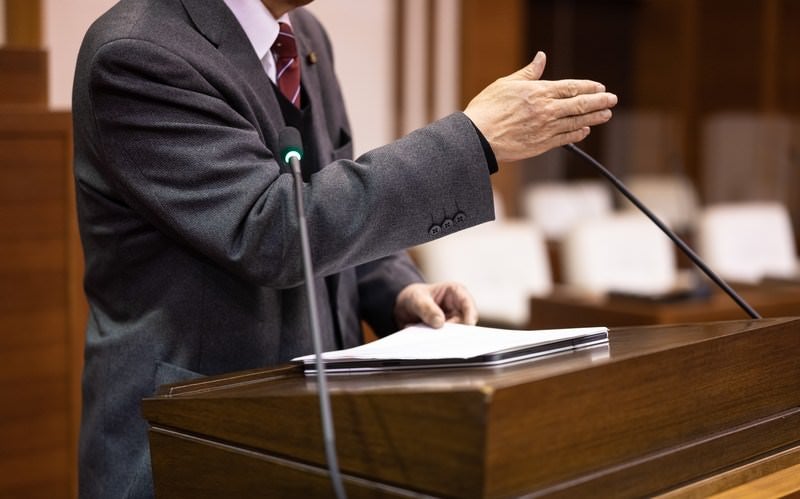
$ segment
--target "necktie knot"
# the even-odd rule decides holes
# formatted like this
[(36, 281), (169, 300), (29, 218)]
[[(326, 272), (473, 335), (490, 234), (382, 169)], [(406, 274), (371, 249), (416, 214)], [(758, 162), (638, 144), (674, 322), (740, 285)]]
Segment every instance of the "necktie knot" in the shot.
[(292, 28), (289, 24), (283, 22), (279, 22), (279, 32), (275, 42), (272, 48), (273, 52), (277, 58), (288, 58), (297, 59), (297, 51), (295, 39)]
[(296, 41), (291, 27), (288, 23), (279, 22), (279, 32), (276, 40), (272, 47), (272, 52), (275, 58), (276, 64), (276, 83), (284, 96), (298, 108), (300, 108), (300, 67)]

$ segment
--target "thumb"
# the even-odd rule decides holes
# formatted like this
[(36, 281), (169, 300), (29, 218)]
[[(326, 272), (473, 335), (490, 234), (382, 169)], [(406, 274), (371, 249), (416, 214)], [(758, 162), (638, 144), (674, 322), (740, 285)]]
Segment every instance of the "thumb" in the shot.
[(545, 68), (546, 62), (546, 56), (544, 52), (538, 51), (533, 60), (526, 66), (509, 76), (511, 79), (522, 80), (539, 80), (541, 77)]
[(427, 325), (434, 328), (441, 328), (445, 323), (445, 316), (444, 312), (429, 293), (418, 295), (415, 305), (417, 316)]

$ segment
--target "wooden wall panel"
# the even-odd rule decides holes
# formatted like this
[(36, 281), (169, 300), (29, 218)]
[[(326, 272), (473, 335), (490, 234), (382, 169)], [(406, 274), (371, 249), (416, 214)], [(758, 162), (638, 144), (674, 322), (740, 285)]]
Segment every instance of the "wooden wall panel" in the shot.
[(688, 86), (685, 82), (694, 80), (688, 78), (693, 70), (693, 65), (686, 59), (691, 50), (685, 44), (691, 35), (680, 10), (675, 8), (676, 0), (653, 0), (641, 9), (634, 29), (636, 42), (632, 55), (636, 78), (632, 96), (634, 105), (645, 108), (666, 109), (676, 109), (684, 104), (687, 97)]
[(17, 47), (38, 48), (42, 46), (42, 25), (43, 21), (42, 10), (42, 0), (5, 0), (6, 16), (6, 41), (9, 46)]
[[(634, 40), (634, 24), (639, 8), (637, 2), (626, 0), (615, 1), (577, 0), (562, 2), (551, 0), (528, 0), (527, 5), (528, 28), (525, 33), (531, 55), (537, 50), (544, 50), (548, 56), (548, 64), (542, 79), (552, 80), (567, 79), (589, 79), (601, 82), (619, 97), (618, 111), (632, 108), (637, 105), (632, 90), (632, 67), (636, 44)], [(533, 183), (541, 179), (551, 180), (572, 179), (598, 179), (596, 171), (576, 156), (562, 151), (556, 151), (532, 160), (526, 169), (525, 176), (528, 182)], [(593, 127), (590, 135), (578, 145), (592, 155), (602, 157), (602, 146), (605, 140), (606, 126)], [(558, 171), (546, 175), (540, 175), (547, 162), (547, 156), (554, 156)]]
[(795, 121), (794, 139), (790, 153), (790, 164), (793, 169), (791, 179), (792, 184), (788, 190), (789, 196), (786, 200), (792, 214), (798, 250), (800, 247), (800, 56), (800, 28), (800, 3), (795, 0), (781, 0), (775, 9), (776, 49), (775, 61), (776, 67), (776, 108), (791, 115)]
[(0, 497), (73, 497), (76, 491), (77, 451), (81, 358), (85, 309), (79, 294), (80, 267), (71, 171), (71, 121), (69, 113), (0, 108), (0, 400), (0, 442)]
[(696, 3), (698, 29), (695, 49), (698, 62), (697, 99), (704, 114), (722, 110), (754, 110), (759, 108), (761, 91), (760, 82), (764, 75), (763, 38), (763, 3), (751, 0), (706, 0)]
[(800, 3), (795, 0), (782, 0), (778, 5), (775, 13), (776, 17), (777, 41), (775, 45), (777, 53), (775, 58), (777, 67), (777, 107), (795, 115), (800, 115), (800, 58), (797, 54), (800, 50), (800, 32), (798, 28), (800, 21)]
[(48, 100), (47, 89), (47, 53), (39, 49), (0, 47), (0, 105), (26, 105), (45, 106)]
[[(487, 2), (483, 0), (462, 0), (461, 5), (461, 86), (460, 91), (462, 106), (466, 106), (469, 101), (490, 83), (519, 69), (526, 64), (527, 47), (523, 43), (526, 23), (525, 14), (525, 2), (521, 0), (505, 0), (501, 2)], [(505, 203), (505, 212), (511, 215), (517, 213), (517, 202), (521, 181), (521, 168), (514, 165), (500, 165), (500, 171), (492, 176), (492, 184)]]
[(65, 484), (70, 481), (69, 471), (63, 464), (71, 459), (66, 448), (50, 448), (33, 451), (9, 458), (0, 454), (0, 467), (3, 471), (3, 484), (0, 488), (0, 497), (9, 498), (32, 498), (53, 499), (74, 496), (66, 491)]

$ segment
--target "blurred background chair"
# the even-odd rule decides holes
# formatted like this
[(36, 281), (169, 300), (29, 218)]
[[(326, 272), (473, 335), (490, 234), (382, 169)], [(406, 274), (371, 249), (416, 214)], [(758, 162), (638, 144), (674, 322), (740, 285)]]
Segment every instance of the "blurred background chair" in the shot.
[(719, 204), (707, 207), (701, 215), (697, 229), (698, 251), (710, 266), (724, 278), (734, 281), (749, 283), (756, 283), (766, 277), (787, 278), (797, 278), (799, 270), (793, 230), (788, 212), (783, 204), (775, 202), (750, 202), (740, 203)]
[(708, 204), (726, 203), (736, 201), (785, 200), (791, 196), (791, 191), (799, 188), (793, 181), (798, 178), (796, 172), (798, 166), (793, 164), (792, 125), (789, 117), (762, 113), (728, 112), (714, 114), (705, 120), (702, 126), (702, 150), (704, 198)]
[(498, 192), (493, 192), (493, 202), (495, 213), (495, 222), (500, 222), (504, 221), (507, 217), (506, 212), (505, 203), (502, 197)]
[(643, 174), (680, 175), (684, 173), (683, 144), (683, 131), (677, 118), (673, 113), (650, 110), (623, 109), (614, 109), (614, 117), (603, 128), (603, 149), (602, 160), (611, 171), (622, 177)]
[[(686, 233), (691, 232), (699, 214), (699, 201), (697, 192), (693, 184), (686, 176), (677, 174), (638, 174), (627, 177), (624, 181), (627, 187), (649, 208), (672, 229), (680, 233)], [(625, 198), (620, 203), (624, 211), (639, 211), (636, 207)]]
[(553, 240), (561, 240), (575, 224), (587, 219), (603, 216), (611, 212), (613, 208), (613, 198), (609, 187), (601, 181), (574, 181), (572, 182), (546, 182), (538, 183), (526, 188), (523, 194), (523, 210), (526, 218), (541, 230), (546, 239)]
[(524, 328), (529, 321), (529, 298), (534, 295), (541, 296), (550, 293), (552, 289), (552, 281), (547, 253), (541, 232), (528, 222), (492, 222), (468, 229), (415, 248), (413, 254), (423, 273), (429, 281), (456, 281), (466, 286), (476, 300), (481, 323), (503, 325)]
[(677, 267), (674, 249), (668, 238), (643, 215), (631, 213), (611, 215), (582, 222), (574, 227), (563, 241), (562, 250), (562, 261), (565, 284), (586, 292), (595, 293), (618, 292), (645, 295), (659, 295), (671, 291), (677, 283)]

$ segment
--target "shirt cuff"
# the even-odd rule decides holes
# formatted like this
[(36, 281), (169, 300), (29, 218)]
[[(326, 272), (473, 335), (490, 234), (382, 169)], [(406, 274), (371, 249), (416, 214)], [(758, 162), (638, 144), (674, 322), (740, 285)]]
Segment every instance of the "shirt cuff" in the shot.
[(490, 175), (495, 173), (499, 170), (497, 161), (494, 153), (490, 145), (485, 137), (475, 124), (470, 121), (477, 134), (481, 144), (485, 157), (487, 165)]

